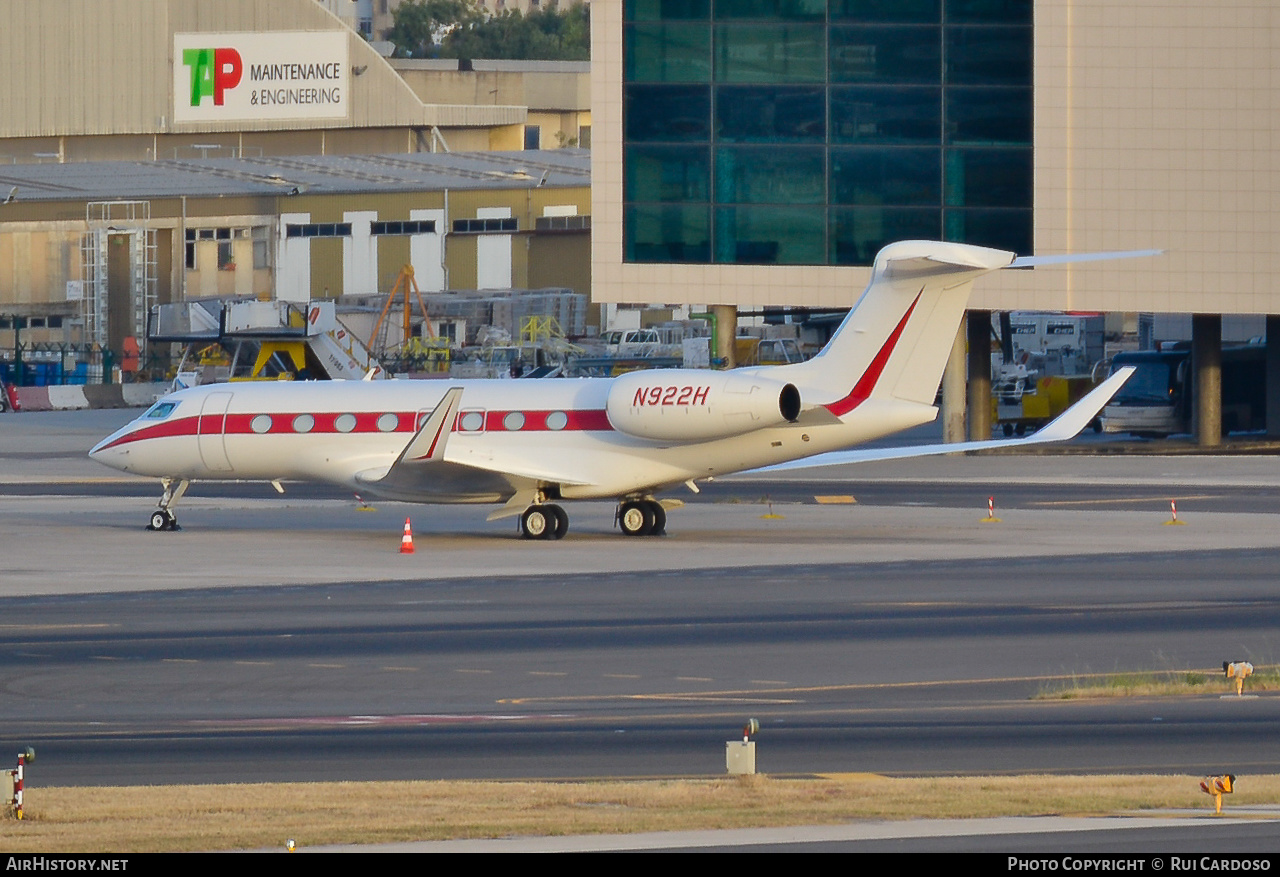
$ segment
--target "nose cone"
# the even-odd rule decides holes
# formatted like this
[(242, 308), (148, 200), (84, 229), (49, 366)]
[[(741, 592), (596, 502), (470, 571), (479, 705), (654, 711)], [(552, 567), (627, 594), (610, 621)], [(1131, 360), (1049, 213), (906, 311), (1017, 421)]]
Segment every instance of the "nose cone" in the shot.
[(128, 430), (120, 430), (100, 442), (89, 451), (88, 456), (95, 461), (109, 467), (127, 472), (129, 452), (127, 448), (120, 443), (120, 439), (126, 434)]

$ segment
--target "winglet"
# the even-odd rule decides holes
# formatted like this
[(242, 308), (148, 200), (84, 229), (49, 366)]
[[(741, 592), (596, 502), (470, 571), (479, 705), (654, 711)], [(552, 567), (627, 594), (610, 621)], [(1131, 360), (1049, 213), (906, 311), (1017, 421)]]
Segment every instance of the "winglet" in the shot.
[(460, 404), (463, 388), (457, 387), (448, 390), (438, 405), (401, 454), (396, 463), (417, 463), (442, 460), (449, 435)]

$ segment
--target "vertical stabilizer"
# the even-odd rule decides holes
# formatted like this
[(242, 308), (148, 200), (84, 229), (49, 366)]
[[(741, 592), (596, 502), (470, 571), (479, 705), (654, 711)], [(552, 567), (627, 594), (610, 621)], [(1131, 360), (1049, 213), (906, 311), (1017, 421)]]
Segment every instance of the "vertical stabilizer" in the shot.
[(975, 278), (1010, 265), (1015, 253), (955, 243), (920, 241), (904, 241), (887, 246), (877, 255), (869, 285), (824, 349), (809, 362), (785, 367), (787, 380), (832, 398), (823, 401), (811, 395), (839, 417), (866, 399), (874, 396), (932, 405)]

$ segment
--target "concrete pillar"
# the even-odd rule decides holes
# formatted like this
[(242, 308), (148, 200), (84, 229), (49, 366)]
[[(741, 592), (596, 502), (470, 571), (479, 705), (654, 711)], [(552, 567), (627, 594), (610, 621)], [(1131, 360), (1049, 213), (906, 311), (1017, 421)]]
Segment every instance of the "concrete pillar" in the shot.
[(1280, 437), (1280, 315), (1266, 315), (1266, 338), (1267, 344), (1265, 370), (1265, 378), (1266, 430), (1269, 437)]
[(966, 435), (966, 326), (965, 321), (961, 320), (942, 379), (941, 406), (940, 414), (943, 430), (943, 441), (948, 443), (965, 441)]
[(1220, 445), (1222, 440), (1221, 341), (1221, 316), (1217, 314), (1194, 314), (1192, 318), (1192, 366), (1195, 373), (1193, 426), (1197, 444), (1203, 447), (1214, 447)]
[(991, 312), (984, 310), (969, 310), (967, 314), (968, 362), (968, 424), (970, 441), (991, 439), (992, 422), (991, 353)]
[(717, 355), (723, 362), (722, 368), (729, 369), (736, 367), (735, 343), (737, 323), (737, 307), (730, 305), (713, 305), (708, 309), (716, 318), (716, 337)]

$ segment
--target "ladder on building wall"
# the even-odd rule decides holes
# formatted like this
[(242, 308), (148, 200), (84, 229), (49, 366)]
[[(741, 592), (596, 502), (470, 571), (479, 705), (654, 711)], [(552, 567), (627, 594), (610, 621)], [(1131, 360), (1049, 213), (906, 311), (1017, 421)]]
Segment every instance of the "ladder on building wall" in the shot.
[(146, 344), (148, 315), (158, 300), (158, 256), (157, 233), (150, 223), (150, 201), (99, 201), (86, 204), (86, 223), (89, 230), (81, 237), (81, 310), (86, 342), (105, 348), (109, 346), (110, 308), (109, 279), (112, 239), (125, 241), (129, 252), (116, 255), (128, 258), (128, 308), (126, 332)]

